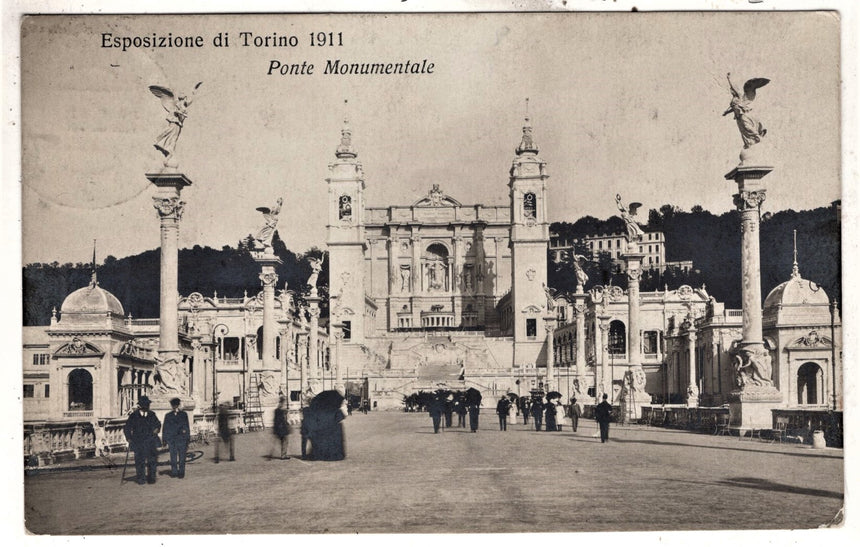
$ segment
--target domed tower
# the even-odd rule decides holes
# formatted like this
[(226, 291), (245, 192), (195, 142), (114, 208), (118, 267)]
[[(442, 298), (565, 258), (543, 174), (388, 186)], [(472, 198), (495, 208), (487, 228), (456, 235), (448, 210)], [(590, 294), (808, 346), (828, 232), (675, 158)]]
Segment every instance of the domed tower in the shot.
[(547, 219), (546, 202), (547, 179), (546, 164), (538, 155), (538, 148), (533, 138), (530, 118), (526, 116), (523, 134), (510, 170), (511, 235), (512, 287), (511, 291), (514, 341), (515, 345), (514, 364), (546, 364), (546, 352), (542, 352), (546, 336), (545, 330), (549, 323), (550, 310), (545, 290), (547, 277), (546, 256), (549, 239), (549, 224)]
[(72, 292), (63, 300), (59, 318), (52, 316), (51, 325), (47, 330), (52, 357), (49, 382), (51, 386), (49, 415), (54, 419), (83, 420), (114, 415), (117, 403), (116, 372), (113, 362), (113, 355), (130, 337), (125, 323), (123, 307), (117, 298), (99, 285), (94, 271), (89, 285)]
[(333, 325), (338, 324), (343, 325), (345, 343), (362, 342), (364, 334), (364, 253), (365, 245), (364, 222), (364, 195), (365, 183), (363, 170), (351, 141), (352, 135), (348, 120), (344, 118), (341, 140), (335, 152), (336, 160), (329, 165), (329, 176), (326, 180), (329, 192), (328, 236), (327, 240), (330, 278), (329, 283), (330, 320)]
[(773, 378), (782, 396), (782, 403), (789, 406), (824, 406), (841, 408), (842, 366), (838, 359), (841, 349), (841, 322), (835, 303), (831, 303), (825, 291), (815, 283), (802, 277), (798, 269), (796, 244), (793, 267), (790, 278), (773, 289), (764, 300), (762, 319), (764, 337), (775, 353)]

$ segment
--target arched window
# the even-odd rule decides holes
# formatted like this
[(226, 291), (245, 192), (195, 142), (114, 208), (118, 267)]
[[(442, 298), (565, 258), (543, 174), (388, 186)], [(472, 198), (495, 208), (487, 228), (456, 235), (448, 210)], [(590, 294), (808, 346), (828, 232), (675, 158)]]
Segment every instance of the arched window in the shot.
[(619, 320), (613, 320), (610, 325), (608, 344), (608, 353), (614, 355), (626, 353), (626, 329), (624, 323)]
[(526, 192), (523, 197), (523, 202), (524, 218), (536, 218), (536, 198), (535, 194), (531, 192)]
[(74, 369), (69, 373), (68, 380), (68, 410), (72, 411), (89, 410), (93, 410), (93, 380), (92, 376), (87, 370), (81, 369)]
[(808, 362), (800, 366), (797, 373), (797, 403), (800, 405), (809, 405), (822, 404), (824, 396), (823, 374), (821, 369), (816, 363)]

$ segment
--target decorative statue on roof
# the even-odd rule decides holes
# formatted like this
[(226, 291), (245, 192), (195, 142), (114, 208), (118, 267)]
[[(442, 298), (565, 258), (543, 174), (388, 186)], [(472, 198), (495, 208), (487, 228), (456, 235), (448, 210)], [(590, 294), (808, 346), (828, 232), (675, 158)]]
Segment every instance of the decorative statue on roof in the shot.
[(756, 90), (768, 84), (770, 80), (766, 78), (755, 78), (745, 81), (743, 88), (743, 95), (740, 94), (733, 84), (728, 72), (727, 77), (732, 97), (729, 108), (724, 112), (723, 116), (733, 113), (739, 129), (744, 145), (744, 149), (748, 149), (753, 145), (759, 143), (767, 131), (760, 122), (751, 114), (752, 108), (752, 103), (756, 96)]
[(168, 113), (166, 120), (168, 124), (167, 128), (157, 137), (154, 147), (164, 155), (164, 165), (168, 166), (173, 158), (177, 142), (188, 113), (187, 109), (193, 101), (197, 91), (203, 82), (198, 82), (193, 89), (192, 95), (189, 97), (182, 93), (176, 93), (165, 87), (154, 85), (149, 86), (149, 90), (160, 99), (163, 107)]
[(616, 194), (616, 203), (626, 227), (628, 234), (628, 245), (632, 245), (642, 239), (644, 232), (637, 222), (633, 218), (641, 204), (637, 202), (631, 202), (629, 205), (629, 209), (623, 205), (620, 194)]
[(271, 247), (271, 243), (278, 221), (278, 217), (283, 201), (279, 196), (275, 205), (271, 209), (267, 207), (259, 207), (255, 210), (262, 212), (264, 219), (264, 225), (254, 237), (253, 246), (255, 250), (264, 250)]
[(574, 254), (572, 263), (577, 281), (577, 292), (581, 292), (583, 289), (589, 278), (582, 266), (582, 262), (587, 258), (583, 255)]

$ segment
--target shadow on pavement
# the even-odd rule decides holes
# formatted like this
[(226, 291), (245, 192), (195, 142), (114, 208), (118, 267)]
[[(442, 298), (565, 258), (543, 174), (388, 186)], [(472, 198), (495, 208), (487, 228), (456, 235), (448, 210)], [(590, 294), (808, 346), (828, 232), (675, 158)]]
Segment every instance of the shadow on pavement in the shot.
[[(753, 452), (771, 454), (776, 454), (812, 458), (844, 459), (842, 455), (831, 455), (819, 453), (811, 453), (783, 452), (772, 450), (759, 450), (752, 448), (723, 446), (705, 445), (648, 440), (642, 440), (620, 439), (610, 436), (609, 443), (636, 444), (646, 444), (668, 446), (674, 446), (692, 448), (698, 448), (722, 450), (729, 450), (747, 452)], [(578, 441), (588, 439), (584, 437), (576, 437), (570, 436), (571, 439)]]
[(726, 480), (718, 481), (717, 484), (740, 487), (761, 489), (770, 491), (824, 497), (838, 499), (844, 499), (842, 493), (816, 489), (797, 487), (773, 482), (765, 479), (750, 477), (738, 477), (736, 478), (730, 478)]

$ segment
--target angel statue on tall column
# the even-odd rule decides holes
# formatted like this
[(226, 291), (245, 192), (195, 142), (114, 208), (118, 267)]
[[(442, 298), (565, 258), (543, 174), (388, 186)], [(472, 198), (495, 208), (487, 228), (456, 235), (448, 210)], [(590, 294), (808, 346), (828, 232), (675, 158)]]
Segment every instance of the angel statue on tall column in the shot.
[(174, 155), (177, 142), (188, 113), (187, 109), (193, 101), (197, 91), (203, 82), (198, 82), (194, 87), (192, 95), (189, 97), (182, 93), (176, 93), (165, 87), (154, 85), (149, 86), (149, 90), (160, 99), (163, 107), (168, 113), (166, 120), (168, 124), (167, 128), (159, 135), (154, 145), (156, 149), (164, 155), (164, 165), (167, 166)]
[(580, 292), (587, 282), (589, 278), (584, 270), (581, 261), (587, 260), (585, 256), (573, 253), (573, 258), (572, 263), (577, 281), (577, 291)]
[(770, 80), (765, 78), (755, 78), (745, 81), (743, 88), (743, 95), (741, 95), (732, 83), (729, 72), (727, 78), (732, 95), (732, 99), (729, 108), (724, 112), (723, 116), (733, 113), (742, 137), (744, 149), (748, 149), (754, 144), (759, 143), (767, 131), (757, 119), (751, 115), (752, 103), (756, 96), (756, 90), (768, 84)]
[(616, 203), (618, 208), (625, 223), (628, 234), (628, 245), (630, 245), (641, 240), (644, 234), (642, 229), (633, 217), (635, 216), (638, 209), (643, 204), (636, 202), (629, 203), (629, 209), (623, 205), (620, 194), (616, 194)]
[(283, 201), (282, 197), (278, 197), (276, 205), (271, 208), (265, 207), (259, 207), (255, 209), (262, 213), (264, 218), (264, 224), (254, 237), (253, 247), (258, 250), (264, 250), (271, 247), (271, 243), (278, 221), (278, 217)]

